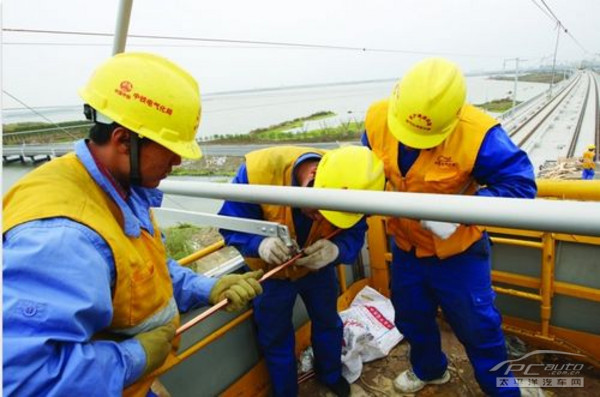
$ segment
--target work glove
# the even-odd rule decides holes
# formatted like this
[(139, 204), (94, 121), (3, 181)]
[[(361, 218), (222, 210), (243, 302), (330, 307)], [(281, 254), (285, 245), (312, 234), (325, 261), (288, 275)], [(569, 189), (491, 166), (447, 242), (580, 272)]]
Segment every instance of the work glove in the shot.
[(421, 220), (421, 224), (422, 228), (431, 232), (439, 238), (445, 240), (449, 238), (456, 230), (459, 226), (459, 223), (454, 223), (434, 221), (426, 220)]
[(229, 300), (229, 304), (223, 309), (228, 312), (238, 311), (246, 307), (250, 300), (263, 292), (262, 287), (258, 281), (264, 273), (261, 269), (257, 271), (249, 272), (242, 274), (233, 274), (222, 276), (215, 284), (211, 290), (209, 296), (209, 300), (211, 304), (215, 304), (226, 298)]
[(314, 271), (318, 270), (331, 263), (337, 259), (339, 252), (337, 245), (326, 239), (321, 239), (304, 249), (305, 256), (297, 260), (295, 264), (297, 266), (303, 266)]
[(143, 376), (147, 375), (162, 365), (172, 348), (171, 342), (174, 338), (176, 329), (174, 323), (170, 323), (165, 325), (157, 327), (150, 331), (144, 332), (137, 335), (134, 338), (138, 340), (142, 346), (146, 355), (146, 365), (143, 372)]
[(290, 250), (280, 238), (276, 237), (268, 237), (263, 239), (258, 248), (258, 252), (261, 259), (267, 263), (271, 265), (279, 265), (283, 263), (291, 258)]

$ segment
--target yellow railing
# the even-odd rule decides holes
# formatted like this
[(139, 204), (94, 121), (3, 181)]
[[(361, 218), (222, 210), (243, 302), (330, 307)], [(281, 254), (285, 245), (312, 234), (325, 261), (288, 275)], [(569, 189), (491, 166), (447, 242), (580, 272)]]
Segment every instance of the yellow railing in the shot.
[[(495, 284), (500, 283), (505, 286), (493, 285), (494, 290), (498, 293), (539, 302), (540, 306), (540, 324), (508, 316), (505, 316), (504, 328), (508, 331), (525, 337), (573, 351), (586, 354), (593, 364), (600, 366), (600, 335), (551, 326), (552, 298), (557, 294), (596, 302), (600, 302), (600, 289), (561, 281), (555, 281), (556, 246), (559, 241), (587, 244), (600, 246), (600, 238), (594, 237), (489, 227), (492, 242), (541, 250), (540, 277), (538, 278), (511, 272), (492, 270), (492, 280)], [(385, 217), (370, 217), (368, 239), (371, 262), (371, 286), (389, 297), (389, 264), (392, 258), (388, 248), (388, 240), (385, 234)], [(539, 199), (600, 200), (600, 181), (567, 181), (537, 180)], [(538, 293), (522, 291), (518, 288), (538, 289)]]
[[(167, 372), (185, 360), (223, 336), (240, 324), (252, 317), (253, 310), (249, 309), (227, 323), (220, 328), (216, 330), (206, 337), (198, 341), (191, 346), (167, 361), (159, 368), (150, 375), (152, 376), (159, 376)], [(220, 240), (196, 252), (179, 260), (178, 263), (184, 267), (222, 248), (225, 244), (223, 240)], [(338, 265), (337, 270), (340, 290), (343, 294), (348, 290), (344, 265)]]
[[(502, 271), (492, 270), (493, 282), (512, 286), (508, 288), (494, 285), (495, 292), (540, 302), (540, 324), (505, 316), (504, 328), (509, 332), (568, 350), (586, 354), (592, 363), (600, 366), (600, 335), (554, 327), (550, 325), (553, 295), (558, 294), (600, 302), (600, 289), (554, 280), (556, 241), (561, 241), (600, 245), (600, 238), (500, 228), (488, 228), (494, 243), (538, 249), (542, 250), (541, 274), (540, 278)], [(370, 260), (371, 277), (367, 280), (359, 280), (347, 288), (344, 268), (338, 267), (338, 274), (342, 295), (340, 299), (340, 309), (347, 306), (358, 290), (367, 284), (389, 297), (389, 264), (391, 260), (391, 254), (388, 249), (388, 239), (385, 233), (385, 218), (376, 216), (368, 218), (369, 228), (367, 238)], [(585, 200), (600, 200), (600, 181), (556, 181), (538, 180), (538, 196), (542, 198)], [(175, 360), (169, 360), (152, 375), (164, 373), (218, 339), (238, 325), (251, 318), (253, 311), (248, 310), (178, 355)], [(216, 251), (224, 246), (224, 241), (219, 241), (179, 261), (181, 265), (186, 265)], [(228, 391), (242, 390), (257, 379), (251, 374), (264, 373), (264, 365), (257, 365), (251, 372), (231, 387)], [(301, 340), (308, 341), (309, 332), (306, 324), (299, 332)], [(267, 394), (262, 384), (253, 388), (261, 395)], [(537, 289), (539, 293), (521, 291), (513, 287)], [(302, 347), (307, 342), (296, 344)], [(494, 236), (495, 232), (503, 236)]]

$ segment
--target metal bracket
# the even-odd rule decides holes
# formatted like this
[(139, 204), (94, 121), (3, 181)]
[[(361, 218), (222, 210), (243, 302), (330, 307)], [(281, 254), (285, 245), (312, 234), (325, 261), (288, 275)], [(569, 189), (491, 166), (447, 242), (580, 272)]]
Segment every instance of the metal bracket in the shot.
[(156, 212), (164, 211), (173, 214), (178, 214), (183, 215), (182, 220), (186, 221), (195, 220), (204, 224), (224, 229), (253, 234), (270, 237), (279, 237), (289, 248), (294, 249), (295, 245), (290, 235), (288, 227), (279, 223), (253, 219), (235, 217), (219, 215), (168, 208), (161, 207), (152, 209)]

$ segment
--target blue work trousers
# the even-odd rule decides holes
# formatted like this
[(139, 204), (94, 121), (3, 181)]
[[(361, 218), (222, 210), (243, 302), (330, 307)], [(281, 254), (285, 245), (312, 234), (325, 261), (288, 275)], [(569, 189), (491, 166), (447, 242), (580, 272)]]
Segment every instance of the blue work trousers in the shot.
[(410, 359), (414, 373), (422, 380), (431, 380), (441, 377), (448, 367), (447, 358), (441, 349), (441, 338), (436, 319), (437, 310), (439, 306), (458, 339), (464, 346), (474, 370), (475, 376), (482, 390), (488, 395), (520, 395), (518, 388), (496, 387), (496, 377), (513, 377), (512, 373), (505, 374), (506, 364), (493, 373), (489, 370), (507, 358), (504, 336), (501, 327), (501, 316), (494, 304), (495, 294), (491, 287), (491, 272), (490, 243), (488, 237), (484, 236), (463, 253), (443, 260), (436, 257), (416, 258), (414, 251), (404, 252), (392, 243), (393, 260), (391, 267), (391, 294), (396, 316), (395, 321), (397, 327), (404, 335), (410, 344)]
[(583, 169), (582, 172), (582, 179), (585, 180), (590, 180), (594, 179), (595, 174), (595, 170), (593, 169)]
[(306, 276), (296, 281), (273, 279), (266, 280), (263, 284), (263, 293), (253, 300), (254, 316), (258, 332), (258, 341), (264, 355), (270, 376), (274, 396), (294, 397), (298, 395), (297, 376), (297, 368), (295, 356), (295, 332), (292, 320), (294, 304), (299, 293), (305, 305), (312, 324), (311, 333), (312, 346), (315, 358), (315, 369), (319, 380), (326, 384), (332, 384), (338, 381), (341, 375), (341, 352), (343, 333), (343, 324), (337, 312), (337, 301), (338, 289), (337, 278), (334, 266), (329, 266), (318, 271), (310, 273)]

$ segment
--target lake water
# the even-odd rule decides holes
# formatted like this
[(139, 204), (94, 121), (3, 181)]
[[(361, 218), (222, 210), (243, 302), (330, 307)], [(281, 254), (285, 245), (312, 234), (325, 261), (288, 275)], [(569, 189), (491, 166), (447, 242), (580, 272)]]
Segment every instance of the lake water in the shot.
[[(222, 204), (222, 200), (199, 198), (169, 195), (165, 195), (163, 201), (162, 207), (180, 210), (194, 211), (198, 212), (215, 213), (219, 210)], [(7, 166), (3, 166), (2, 173), (2, 194), (4, 195), (16, 181), (34, 168), (32, 165), (11, 164)], [(171, 226), (180, 222), (190, 222), (184, 216), (171, 214), (167, 212), (158, 211), (157, 214), (157, 219), (161, 226), (166, 227)], [(188, 180), (216, 182), (227, 182), (227, 178), (223, 177), (169, 177), (169, 180), (182, 181)]]
[[(199, 134), (200, 138), (218, 134), (241, 134), (256, 128), (261, 128), (321, 111), (331, 111), (337, 114), (336, 118), (314, 121), (309, 128), (317, 128), (324, 125), (337, 123), (341, 120), (363, 120), (368, 106), (374, 101), (388, 96), (393, 87), (394, 81), (381, 81), (338, 85), (333, 85), (265, 91), (256, 91), (233, 94), (206, 95), (203, 99), (203, 113)], [(467, 77), (469, 102), (476, 104), (512, 95), (513, 83), (509, 81), (490, 80), (486, 77)], [(216, 212), (220, 206), (220, 201), (166, 196), (164, 206), (195, 211)], [(80, 114), (80, 108), (62, 107), (56, 108), (36, 109), (46, 117), (54, 121), (77, 120)], [(33, 167), (14, 164), (2, 167), (2, 186), (4, 192)], [(522, 101), (534, 96), (548, 88), (548, 84), (526, 83), (518, 83), (518, 100)], [(3, 113), (3, 123), (9, 123), (23, 121), (39, 121), (43, 119), (30, 112), (6, 110)]]
[[(338, 117), (313, 122), (305, 128), (318, 128), (322, 125), (332, 125), (349, 120), (363, 120), (368, 107), (372, 102), (385, 97), (391, 93), (394, 81), (369, 82), (271, 90), (262, 90), (238, 93), (204, 95), (202, 100), (203, 108), (198, 137), (202, 139), (215, 135), (243, 134), (253, 129), (265, 127), (322, 111), (333, 111)], [(484, 76), (467, 77), (469, 102), (476, 104), (506, 97), (512, 95), (513, 85), (511, 81), (491, 80)], [(82, 119), (82, 106), (70, 107), (41, 108), (35, 109), (53, 122)], [(41, 117), (26, 109), (8, 109), (3, 111), (3, 123), (11, 123), (25, 121), (45, 121)], [(548, 84), (530, 83), (519, 83), (517, 92), (519, 101), (528, 99), (547, 89)]]

